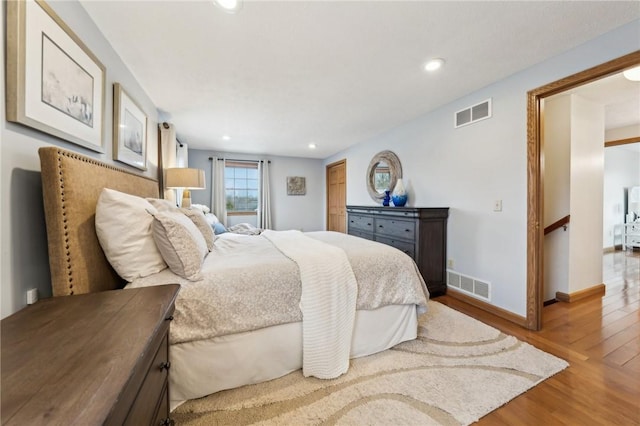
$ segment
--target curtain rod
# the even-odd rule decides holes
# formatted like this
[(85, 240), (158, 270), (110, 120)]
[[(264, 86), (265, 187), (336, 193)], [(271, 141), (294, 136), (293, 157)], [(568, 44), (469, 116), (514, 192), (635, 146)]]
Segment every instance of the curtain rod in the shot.
[[(170, 127), (169, 123), (167, 123), (166, 121), (162, 123), (162, 126), (163, 128), (168, 130)], [(183, 145), (177, 138), (177, 135), (176, 137), (176, 141), (182, 149)]]
[[(263, 160), (247, 160), (237, 159), (221, 158), (217, 158), (218, 161), (224, 161), (222, 160), (237, 162), (258, 162), (262, 163), (265, 161)], [(212, 157), (208, 157), (209, 161), (213, 161), (215, 159)], [(271, 160), (267, 160), (268, 163), (271, 164)]]

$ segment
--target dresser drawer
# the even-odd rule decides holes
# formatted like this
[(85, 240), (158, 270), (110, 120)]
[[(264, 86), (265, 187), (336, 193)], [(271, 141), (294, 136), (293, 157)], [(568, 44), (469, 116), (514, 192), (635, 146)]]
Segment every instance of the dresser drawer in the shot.
[(408, 255), (415, 260), (415, 247), (413, 242), (408, 242), (392, 238), (376, 235), (375, 240), (376, 241), (396, 248)]
[(156, 414), (156, 417), (152, 425), (156, 425), (158, 426), (167, 424), (171, 424), (171, 420), (167, 413), (169, 413), (169, 405), (168, 386), (169, 385), (165, 384), (160, 401), (159, 408)]
[(348, 232), (350, 236), (351, 235), (370, 240), (374, 240), (374, 238), (373, 233), (369, 232), (367, 232), (352, 228), (349, 228)]
[(375, 224), (376, 234), (384, 235), (410, 240), (415, 240), (415, 222), (413, 221), (381, 218), (376, 218)]
[(373, 218), (369, 216), (365, 216), (350, 214), (349, 217), (349, 222), (348, 224), (350, 229), (368, 231), (373, 233)]
[(626, 241), (626, 245), (633, 246), (640, 246), (640, 236), (636, 235), (628, 235)]
[[(154, 419), (159, 415), (158, 410), (160, 405), (167, 405), (161, 403), (160, 398), (166, 390), (166, 386), (168, 379), (168, 368), (166, 367), (168, 362), (168, 337), (166, 333), (150, 366), (146, 376), (138, 394), (125, 421), (125, 425), (143, 425), (148, 423), (150, 419)], [(167, 416), (165, 412), (163, 417)]]

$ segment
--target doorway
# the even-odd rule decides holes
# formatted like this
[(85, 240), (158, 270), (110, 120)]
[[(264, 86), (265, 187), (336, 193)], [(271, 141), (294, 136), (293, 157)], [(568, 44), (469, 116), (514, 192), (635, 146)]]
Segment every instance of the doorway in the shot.
[(327, 210), (327, 230), (346, 233), (346, 159), (344, 159), (326, 166)]
[(526, 326), (532, 330), (538, 330), (542, 327), (543, 288), (543, 259), (544, 253), (543, 207), (544, 163), (542, 154), (541, 129), (543, 112), (542, 107), (545, 98), (571, 89), (638, 65), (640, 61), (640, 50), (630, 54), (546, 85), (528, 92), (527, 99), (527, 174), (528, 178), (527, 209), (528, 213), (527, 230), (527, 303)]

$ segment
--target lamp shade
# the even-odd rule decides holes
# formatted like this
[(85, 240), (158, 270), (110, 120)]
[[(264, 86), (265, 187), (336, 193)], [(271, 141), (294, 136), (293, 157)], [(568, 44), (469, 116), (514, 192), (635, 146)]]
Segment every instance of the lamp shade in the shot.
[(168, 168), (166, 171), (166, 188), (173, 188), (196, 189), (206, 189), (205, 178), (205, 174), (204, 170), (192, 168)]

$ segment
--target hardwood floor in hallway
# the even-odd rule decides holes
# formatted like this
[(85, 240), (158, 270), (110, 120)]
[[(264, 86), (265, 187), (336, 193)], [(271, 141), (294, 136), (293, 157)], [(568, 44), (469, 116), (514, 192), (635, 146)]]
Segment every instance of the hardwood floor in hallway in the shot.
[(640, 251), (618, 251), (603, 255), (603, 273), (606, 292), (603, 297), (595, 296), (571, 303), (558, 302), (543, 308), (543, 329), (537, 332), (530, 331), (445, 295), (434, 299), (453, 308), (463, 312), (569, 362), (571, 366), (481, 419), (478, 425), (640, 425)]

